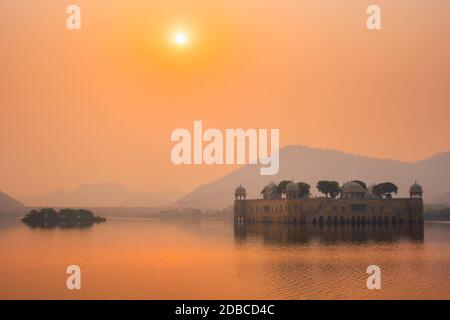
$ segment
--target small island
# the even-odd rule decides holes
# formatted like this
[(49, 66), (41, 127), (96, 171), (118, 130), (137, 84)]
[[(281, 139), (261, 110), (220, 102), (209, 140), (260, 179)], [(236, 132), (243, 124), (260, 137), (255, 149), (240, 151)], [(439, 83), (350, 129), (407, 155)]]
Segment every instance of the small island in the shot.
[(89, 227), (96, 223), (106, 222), (105, 218), (99, 216), (95, 216), (91, 211), (83, 209), (62, 209), (57, 212), (57, 211), (51, 208), (47, 208), (39, 210), (32, 210), (21, 220), (30, 227), (41, 228), (53, 228), (57, 227), (64, 228), (78, 228)]

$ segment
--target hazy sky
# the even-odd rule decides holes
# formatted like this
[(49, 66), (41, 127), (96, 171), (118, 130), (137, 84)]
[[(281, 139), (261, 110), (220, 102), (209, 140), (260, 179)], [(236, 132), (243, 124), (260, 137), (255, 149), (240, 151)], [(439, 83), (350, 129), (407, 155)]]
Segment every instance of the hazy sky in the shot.
[[(117, 181), (132, 189), (151, 191), (174, 189), (187, 191), (236, 168), (221, 166), (175, 167), (170, 160), (170, 134), (174, 129), (185, 127), (192, 130), (193, 120), (202, 120), (206, 128), (280, 128), (281, 146), (296, 144), (335, 149), (370, 156), (415, 161), (450, 149), (450, 2), (446, 0), (345, 1), (313, 0), (242, 1), (102, 0), (63, 1), (55, 0), (1, 0), (0, 5), (0, 151), (0, 189), (15, 196), (44, 193), (59, 188), (72, 188), (82, 183)], [(69, 3), (79, 4), (82, 11), (82, 31), (70, 31), (65, 28), (66, 8)], [(366, 9), (369, 4), (379, 4), (382, 10), (382, 31), (369, 31), (366, 27)], [(182, 28), (190, 39), (184, 48), (177, 47), (172, 40), (173, 33)]]

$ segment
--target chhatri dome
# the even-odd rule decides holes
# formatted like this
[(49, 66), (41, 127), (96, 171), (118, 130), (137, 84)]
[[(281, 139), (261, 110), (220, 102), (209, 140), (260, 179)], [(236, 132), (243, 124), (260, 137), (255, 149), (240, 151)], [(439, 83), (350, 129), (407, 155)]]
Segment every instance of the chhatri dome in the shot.
[(272, 191), (278, 188), (277, 184), (272, 181), (273, 182), (271, 182), (267, 185), (265, 186), (264, 191)]
[(276, 199), (280, 198), (280, 193), (279, 193), (277, 184), (273, 182), (270, 182), (269, 184), (264, 187), (261, 193), (262, 195), (263, 193), (263, 198), (267, 200), (272, 199)]
[(286, 185), (286, 192), (297, 192), (299, 191), (299, 187), (298, 184), (292, 181), (290, 182)]
[(345, 193), (364, 193), (367, 191), (358, 183), (353, 181), (349, 181), (351, 182), (344, 183), (342, 187), (342, 191)]
[(239, 200), (241, 199), (245, 199), (247, 194), (246, 191), (246, 189), (240, 185), (239, 187), (235, 189), (235, 199)]
[(360, 199), (365, 198), (367, 191), (362, 185), (358, 183), (353, 181), (351, 181), (343, 184), (341, 188), (341, 196), (342, 198), (353, 199)]
[(292, 199), (298, 198), (299, 188), (299, 187), (295, 182), (291, 181), (286, 186), (285, 194), (287, 198)]
[(416, 182), (410, 187), (410, 197), (413, 198), (421, 198), (423, 193), (423, 190), (421, 185)]

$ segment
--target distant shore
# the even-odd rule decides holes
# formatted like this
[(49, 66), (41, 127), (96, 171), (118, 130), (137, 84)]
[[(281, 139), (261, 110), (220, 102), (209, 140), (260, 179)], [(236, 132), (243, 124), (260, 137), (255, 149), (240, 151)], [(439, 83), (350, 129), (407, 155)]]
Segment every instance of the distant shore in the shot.
[[(233, 213), (231, 208), (220, 210), (188, 209), (169, 208), (157, 207), (95, 207), (86, 209), (100, 216), (108, 217), (127, 218), (148, 218), (169, 220), (182, 219), (196, 219), (200, 218), (213, 219), (233, 219)], [(450, 221), (450, 207), (441, 207), (425, 206), (424, 221)], [(0, 218), (21, 218), (28, 212), (32, 210), (39, 210), (44, 208), (42, 207), (28, 207), (21, 210), (9, 211), (0, 210)], [(56, 210), (64, 209), (67, 207), (52, 207)], [(73, 209), (78, 209), (75, 206)]]

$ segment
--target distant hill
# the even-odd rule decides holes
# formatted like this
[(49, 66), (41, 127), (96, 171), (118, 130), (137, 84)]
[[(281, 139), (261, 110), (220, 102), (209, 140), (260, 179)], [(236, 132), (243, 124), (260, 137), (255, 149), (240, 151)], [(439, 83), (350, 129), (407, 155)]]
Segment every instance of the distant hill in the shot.
[(5, 193), (4, 193), (0, 191), (0, 213), (12, 213), (21, 212), (25, 210), (25, 206), (20, 202)]
[(179, 200), (177, 205), (201, 208), (223, 208), (232, 204), (234, 199), (233, 194), (235, 188), (241, 184), (247, 189), (248, 197), (253, 198), (257, 197), (264, 186), (271, 181), (279, 182), (284, 179), (308, 182), (312, 187), (313, 195), (316, 191), (315, 184), (320, 180), (335, 180), (341, 183), (356, 179), (365, 181), (367, 184), (392, 181), (399, 187), (399, 196), (407, 196), (411, 185), (416, 180), (424, 187), (424, 201), (430, 201), (450, 190), (450, 152), (442, 153), (427, 159), (412, 163), (408, 163), (399, 161), (373, 158), (346, 153), (340, 151), (319, 149), (302, 146), (288, 146), (280, 150), (280, 169), (278, 174), (274, 176), (260, 176), (258, 165), (247, 165), (217, 180), (199, 187)]
[(150, 193), (130, 190), (117, 183), (101, 183), (97, 184), (84, 184), (74, 190), (60, 190), (45, 195), (24, 197), (20, 199), (28, 206), (43, 206), (66, 207), (131, 207), (148, 207), (165, 205), (174, 201), (179, 194), (175, 192), (157, 193)]
[(450, 205), (450, 191), (448, 191), (431, 200), (432, 203), (441, 204), (445, 204)]

